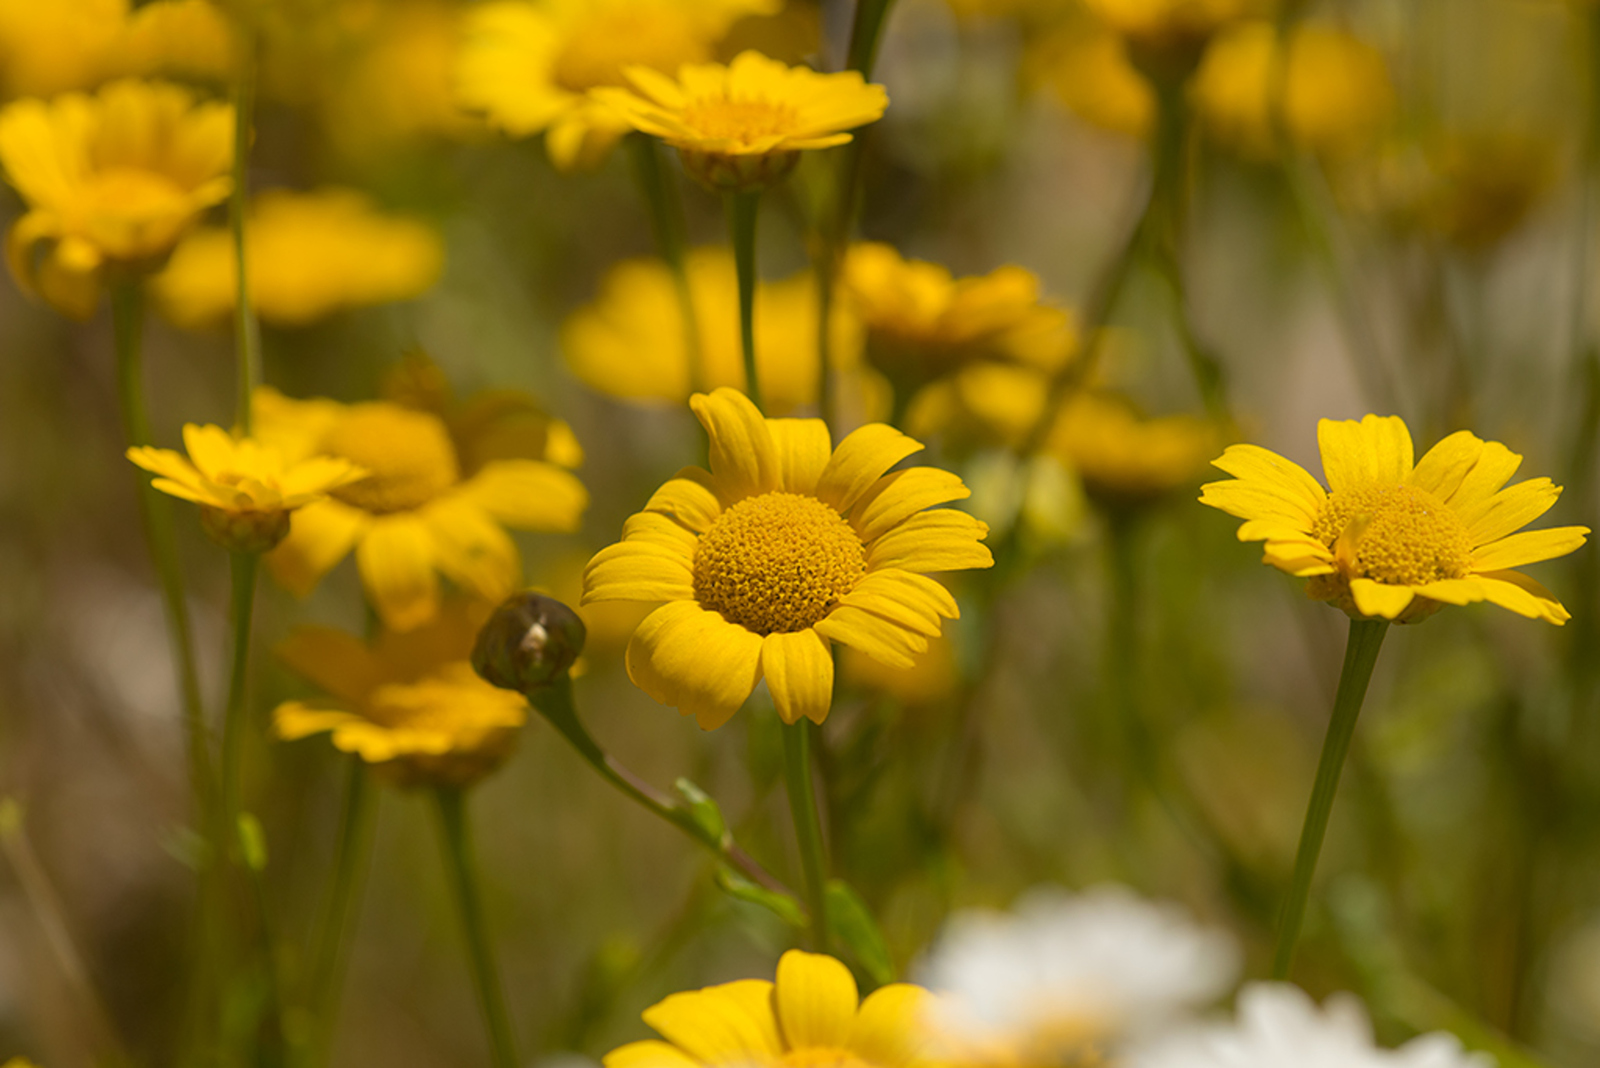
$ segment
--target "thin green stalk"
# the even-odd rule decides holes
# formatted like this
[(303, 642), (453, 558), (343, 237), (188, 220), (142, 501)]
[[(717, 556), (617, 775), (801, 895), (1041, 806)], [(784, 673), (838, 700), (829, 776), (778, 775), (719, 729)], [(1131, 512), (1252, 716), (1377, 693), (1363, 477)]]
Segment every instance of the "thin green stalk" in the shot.
[(1350, 748), (1361, 706), (1389, 623), (1384, 620), (1352, 619), (1342, 671), (1309, 805), (1300, 838), (1291, 885), (1282, 910), (1272, 973), (1273, 979), (1288, 979), (1320, 851), (1322, 846), (1344, 762)]
[(484, 917), (478, 889), (475, 864), (465, 809), (465, 796), (459, 788), (442, 786), (436, 789), (435, 797), (445, 855), (445, 867), (460, 916), (467, 946), (474, 985), (484, 1014), (493, 1062), (497, 1068), (517, 1068), (519, 1062), (515, 1053), (511, 1027)]
[(819, 952), (828, 952), (829, 934), (825, 902), (827, 862), (821, 822), (813, 785), (810, 748), (812, 726), (809, 721), (802, 720), (783, 728), (785, 781), (804, 874), (807, 906), (812, 919), (812, 947)]
[(741, 324), (742, 353), (748, 396), (758, 409), (765, 410), (759, 381), (755, 351), (754, 304), (756, 281), (756, 231), (760, 193), (730, 193), (726, 195), (728, 222), (737, 271)]
[(857, 0), (847, 57), (847, 68), (861, 73), (870, 79), (876, 60), (884, 23), (893, 4), (893, 0)]
[(239, 820), (242, 812), (240, 780), (244, 737), (248, 727), (248, 680), (253, 608), (259, 559), (255, 553), (233, 552), (231, 558), (232, 596), (231, 600), (232, 660), (222, 734), (221, 794), (223, 818), (230, 854), (234, 853), (239, 833)]
[(366, 875), (372, 828), (376, 811), (365, 762), (351, 756), (341, 806), (340, 829), (326, 909), (318, 933), (305, 1004), (313, 1018), (313, 1029), (305, 1061), (309, 1068), (315, 1068), (327, 1062), (336, 1023), (353, 909), (361, 897)]
[(235, 116), (232, 175), (233, 186), (229, 203), (229, 217), (236, 274), (235, 332), (238, 363), (236, 421), (244, 434), (249, 436), (252, 426), (252, 397), (262, 381), (261, 341), (259, 324), (251, 298), (248, 269), (246, 219), (248, 196), (248, 166), (255, 93), (255, 44), (253, 32), (244, 19), (239, 19), (238, 71), (234, 89)]
[(733, 841), (731, 834), (715, 835), (685, 807), (644, 781), (603, 750), (579, 720), (572, 697), (570, 680), (564, 677), (551, 684), (534, 690), (527, 696), (540, 713), (606, 781), (647, 810), (677, 827), (715, 854), (723, 861), (768, 890), (793, 898), (793, 892), (771, 875)]
[(688, 358), (688, 378), (691, 391), (702, 391), (706, 386), (701, 336), (686, 265), (686, 223), (678, 187), (663, 161), (661, 146), (654, 137), (641, 133), (634, 133), (625, 138), (631, 149), (636, 179), (649, 212), (658, 251), (670, 270), (684, 323), (685, 341)]

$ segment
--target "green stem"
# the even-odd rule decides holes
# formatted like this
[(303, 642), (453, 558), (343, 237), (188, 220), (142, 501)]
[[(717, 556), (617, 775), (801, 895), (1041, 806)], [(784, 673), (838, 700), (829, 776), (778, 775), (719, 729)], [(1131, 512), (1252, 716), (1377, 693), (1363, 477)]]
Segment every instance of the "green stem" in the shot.
[[(222, 738), (222, 762), (221, 771), (223, 819), (228, 842), (236, 844), (242, 811), (240, 782), (244, 736), (248, 728), (248, 668), (254, 599), (259, 559), (254, 553), (235, 552), (231, 554), (232, 597), (231, 602), (232, 660)], [(235, 846), (230, 843), (229, 852), (233, 852)]]
[(1361, 707), (1388, 624), (1386, 620), (1352, 619), (1342, 671), (1309, 805), (1300, 838), (1290, 890), (1282, 910), (1272, 973), (1273, 979), (1288, 979), (1320, 851), (1322, 846), (1344, 762), (1350, 747)]
[(236, 422), (246, 436), (252, 432), (252, 396), (262, 380), (261, 340), (259, 324), (252, 301), (248, 270), (246, 219), (248, 196), (248, 165), (255, 90), (255, 44), (252, 29), (240, 18), (238, 50), (239, 69), (234, 91), (235, 115), (232, 176), (233, 186), (229, 203), (229, 216), (236, 274), (235, 336), (238, 360)]
[(760, 193), (730, 193), (726, 195), (728, 222), (737, 271), (740, 311), (742, 352), (748, 396), (758, 409), (765, 411), (759, 380), (755, 349), (754, 308), (756, 281), (756, 231)]
[(326, 908), (317, 939), (306, 1004), (315, 1019), (307, 1062), (313, 1068), (326, 1062), (334, 1035), (348, 941), (346, 937), (354, 906), (360, 898), (365, 879), (375, 807), (364, 761), (351, 757), (341, 809), (340, 826), (335, 865)]
[(606, 781), (644, 808), (683, 831), (728, 864), (768, 890), (793, 898), (793, 892), (766, 871), (725, 833), (719, 838), (698, 822), (690, 811), (640, 778), (603, 750), (577, 717), (569, 679), (562, 678), (553, 683), (530, 692), (527, 696), (541, 714)]
[(679, 190), (663, 161), (661, 147), (655, 137), (634, 132), (626, 138), (632, 153), (636, 178), (650, 214), (653, 232), (659, 252), (672, 274), (677, 298), (683, 318), (686, 349), (688, 358), (688, 383), (691, 391), (702, 391), (707, 384), (698, 318), (686, 265), (686, 224)]
[[(211, 772), (203, 710), (178, 548), (168, 499), (141, 472), (137, 474), (141, 522), (162, 595), (183, 709), (185, 732), (197, 820), (204, 821), (210, 809)], [(112, 287), (111, 302), (117, 364), (117, 379), (125, 437), (129, 446), (150, 445), (152, 437), (143, 386), (142, 347), (143, 294), (138, 282), (123, 282)]]
[(813, 785), (810, 746), (812, 725), (805, 719), (783, 728), (785, 781), (804, 874), (807, 905), (812, 918), (812, 947), (819, 952), (828, 952), (829, 935), (825, 903), (827, 862), (820, 818)]
[(847, 68), (861, 73), (865, 77), (870, 78), (875, 64), (884, 24), (894, 0), (858, 0), (855, 11), (847, 57)]
[(515, 1053), (511, 1028), (484, 918), (477, 883), (473, 853), (465, 811), (465, 796), (459, 788), (440, 786), (435, 793), (445, 857), (446, 870), (461, 918), (475, 986), (485, 1018), (495, 1068), (517, 1068), (519, 1063)]

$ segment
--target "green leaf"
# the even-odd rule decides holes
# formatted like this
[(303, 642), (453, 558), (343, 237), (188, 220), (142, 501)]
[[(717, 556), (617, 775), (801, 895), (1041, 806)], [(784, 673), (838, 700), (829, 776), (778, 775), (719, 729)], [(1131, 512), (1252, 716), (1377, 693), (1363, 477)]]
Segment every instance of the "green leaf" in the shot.
[(834, 879), (829, 881), (825, 893), (825, 903), (830, 929), (849, 952), (856, 964), (878, 985), (894, 982), (897, 976), (887, 944), (877, 923), (859, 895), (845, 882)]
[(675, 788), (687, 804), (688, 810), (694, 821), (714, 842), (724, 842), (727, 835), (726, 822), (716, 801), (688, 779), (679, 777), (674, 784)]
[(804, 913), (798, 902), (789, 895), (770, 890), (753, 882), (726, 866), (718, 867), (716, 878), (717, 885), (731, 897), (766, 909), (791, 926), (801, 929), (807, 925)]

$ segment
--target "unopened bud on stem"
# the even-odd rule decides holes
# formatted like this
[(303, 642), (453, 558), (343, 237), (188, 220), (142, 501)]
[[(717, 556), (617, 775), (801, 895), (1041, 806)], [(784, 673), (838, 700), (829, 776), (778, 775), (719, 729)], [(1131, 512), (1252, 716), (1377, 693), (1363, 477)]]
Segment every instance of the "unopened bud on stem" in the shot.
[(531, 591), (515, 593), (501, 604), (478, 634), (471, 658), (474, 669), (484, 679), (495, 686), (524, 693), (550, 685), (566, 674), (581, 653), (586, 637), (586, 628), (575, 612), (560, 601)]

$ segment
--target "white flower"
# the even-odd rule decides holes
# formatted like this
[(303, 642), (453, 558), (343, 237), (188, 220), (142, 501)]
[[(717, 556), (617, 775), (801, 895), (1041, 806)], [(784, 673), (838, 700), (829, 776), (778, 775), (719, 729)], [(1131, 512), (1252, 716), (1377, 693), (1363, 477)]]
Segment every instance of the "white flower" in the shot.
[(919, 971), (920, 982), (944, 994), (938, 1026), (957, 1042), (981, 1048), (990, 1056), (1061, 1063), (1086, 1048), (1104, 1049), (1217, 999), (1230, 988), (1238, 972), (1239, 951), (1228, 933), (1198, 926), (1179, 907), (1148, 902), (1121, 886), (1101, 886), (1076, 895), (1052, 887), (1033, 890), (1017, 902), (1010, 914), (970, 910), (954, 915)]
[(1442, 1033), (1424, 1035), (1393, 1051), (1376, 1046), (1370, 1022), (1363, 1005), (1353, 995), (1333, 995), (1320, 1007), (1298, 987), (1277, 983), (1258, 983), (1247, 986), (1239, 995), (1237, 1017), (1233, 1023), (1189, 1027), (1171, 1032), (1130, 1054), (1123, 1068), (1335, 1068), (1493, 1068), (1494, 1061), (1485, 1054), (1465, 1052), (1456, 1038)]

